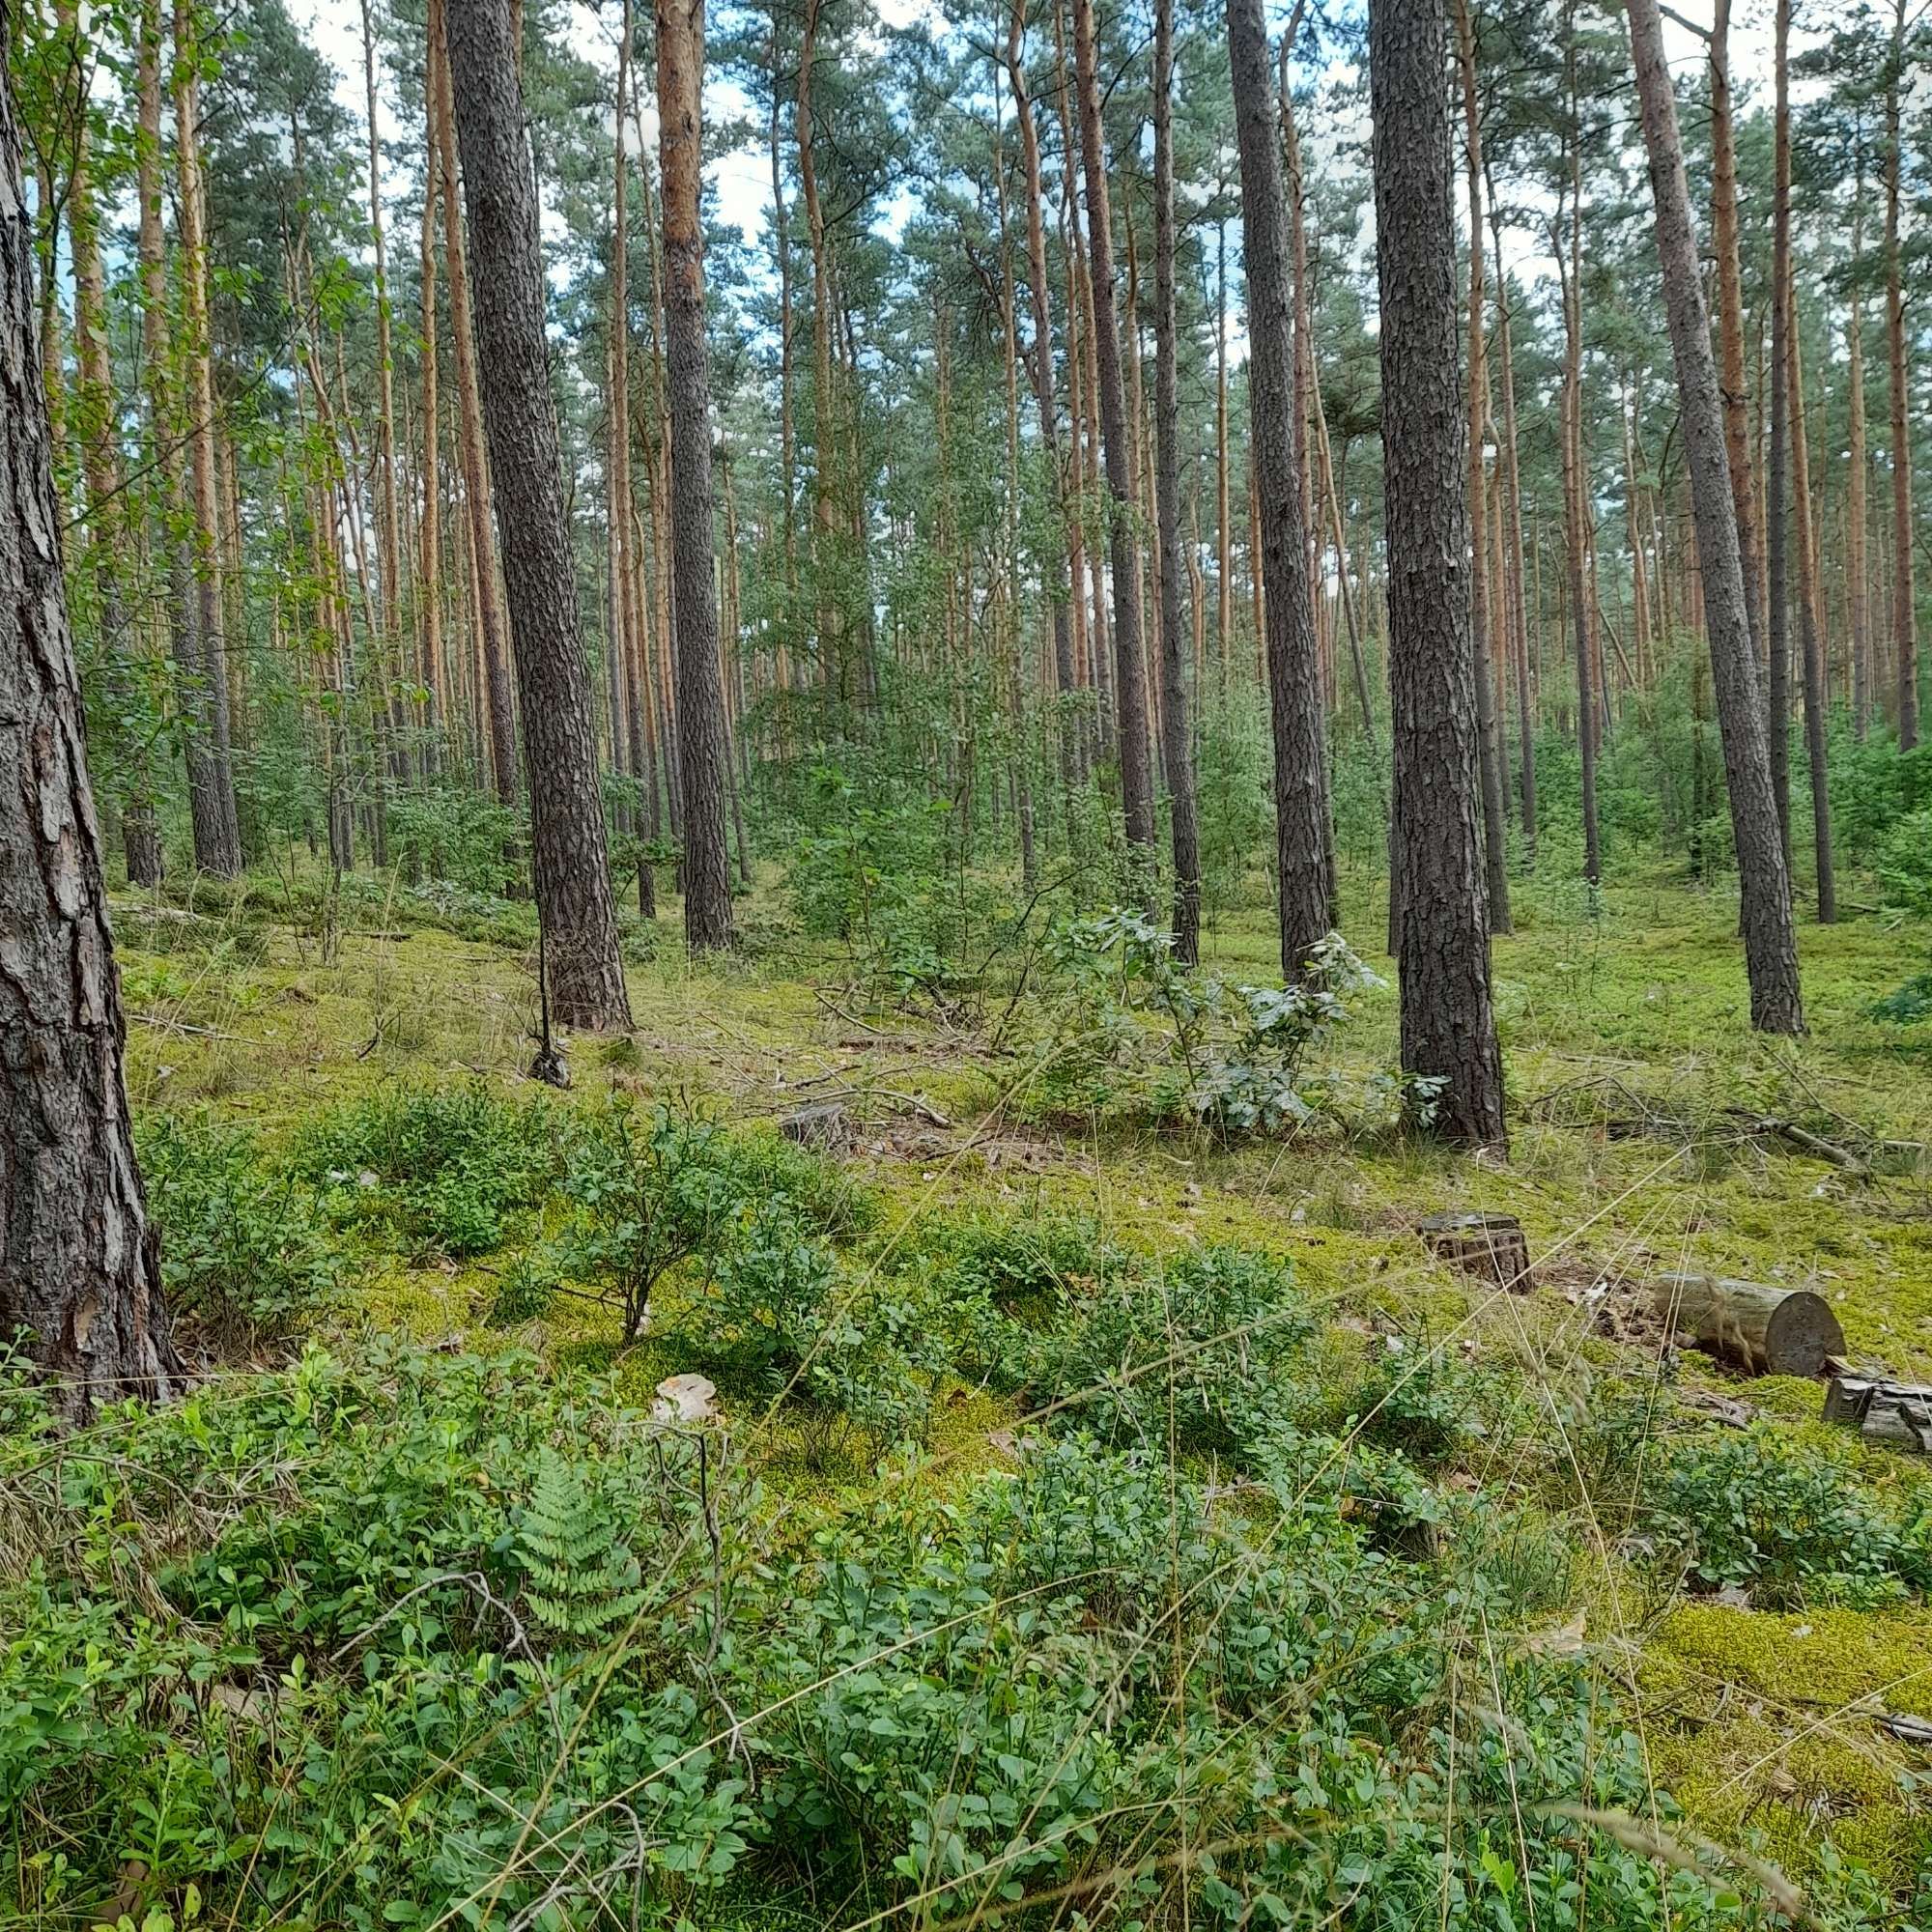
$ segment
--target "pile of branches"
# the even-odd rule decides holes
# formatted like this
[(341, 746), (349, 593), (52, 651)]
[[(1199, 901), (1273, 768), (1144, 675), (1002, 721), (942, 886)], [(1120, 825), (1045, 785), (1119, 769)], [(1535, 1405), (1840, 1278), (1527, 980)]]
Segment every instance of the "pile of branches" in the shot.
[(1687, 1148), (1719, 1146), (1782, 1151), (1829, 1164), (1856, 1180), (1870, 1180), (1878, 1173), (1914, 1165), (1925, 1154), (1925, 1144), (1878, 1138), (1815, 1098), (1803, 1119), (1770, 1114), (1745, 1106), (1717, 1104), (1699, 1107), (1679, 1096), (1659, 1096), (1635, 1090), (1614, 1075), (1602, 1073), (1563, 1084), (1528, 1103), (1529, 1118), (1559, 1128), (1595, 1133), (1611, 1140), (1649, 1139)]

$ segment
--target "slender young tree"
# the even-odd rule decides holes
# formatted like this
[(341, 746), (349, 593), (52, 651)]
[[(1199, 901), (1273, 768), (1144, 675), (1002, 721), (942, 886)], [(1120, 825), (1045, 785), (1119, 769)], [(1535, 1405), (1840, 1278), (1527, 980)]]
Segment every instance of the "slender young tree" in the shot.
[(577, 582), (567, 527), (558, 426), (550, 383), (545, 328), (545, 289), (534, 182), (526, 147), (511, 0), (466, 0), (446, 10), (445, 29), (462, 169), (481, 384), (529, 769), (533, 874), (554, 1010), (563, 1024), (590, 1028), (626, 1027), (630, 1015), (617, 935)]
[[(74, 338), (77, 372), (72, 418), (79, 437), (88, 508), (87, 543), (112, 676), (129, 685), (142, 677), (128, 598), (127, 543), (131, 531), (127, 506), (110, 351), (106, 277), (99, 245), (99, 223), (89, 168), (88, 116), (76, 114), (67, 204), (74, 284)], [(130, 885), (159, 885), (165, 868), (146, 747), (136, 751), (121, 801), (122, 838)], [(69, 36), (78, 31), (76, 0), (62, 0), (57, 14)]]
[(210, 298), (207, 185), (201, 157), (200, 65), (202, 20), (188, 0), (175, 0), (174, 99), (176, 119), (180, 264), (184, 291), (185, 432), (187, 445), (201, 669), (206, 683), (210, 776), (219, 826), (219, 841), (196, 861), (220, 876), (240, 876), (243, 864), (232, 762), (229, 667), (224, 629), (216, 476), (216, 408)]
[(725, 741), (715, 580), (701, 192), (700, 98), (704, 38), (703, 0), (657, 0), (658, 92), (668, 405), (678, 742), (680, 754), (686, 940), (695, 949), (727, 948), (733, 935), (724, 797)]
[(1384, 483), (1389, 559), (1388, 611), (1400, 918), (1398, 952), (1403, 1067), (1441, 1082), (1433, 1122), (1445, 1136), (1467, 1143), (1499, 1144), (1505, 1140), (1503, 1075), (1492, 1000), (1483, 844), (1478, 820), (1477, 691), (1471, 633), (1464, 400), (1459, 380), (1457, 266), (1449, 129), (1444, 103), (1448, 34), (1444, 0), (1372, 0), (1370, 56), (1383, 394), (1404, 402), (1383, 413)]
[(1511, 930), (1501, 730), (1491, 660), (1496, 650), (1497, 615), (1488, 596), (1486, 560), (1489, 551), (1484, 447), (1491, 422), (1485, 327), (1484, 180), (1475, 41), (1469, 0), (1455, 0), (1457, 62), (1464, 114), (1464, 169), (1469, 217), (1467, 497), (1473, 556), (1479, 561), (1470, 578), (1479, 769), (1483, 816), (1486, 889), (1492, 930), (1505, 934)]
[(1257, 490), (1265, 659), (1272, 713), (1281, 960), (1284, 976), (1296, 979), (1332, 923), (1324, 723), (1319, 664), (1308, 594), (1308, 552), (1301, 525), (1286, 213), (1281, 156), (1262, 0), (1228, 0), (1227, 14), (1240, 170), (1250, 352), (1248, 375)]
[(1756, 495), (1749, 451), (1749, 399), (1745, 367), (1745, 324), (1738, 225), (1737, 161), (1728, 50), (1731, 0), (1716, 0), (1710, 49), (1711, 137), (1713, 156), (1712, 239), (1717, 260), (1717, 297), (1727, 462), (1733, 494), (1745, 584), (1747, 613), (1754, 660), (1762, 651), (1764, 615), (1761, 610)]
[(26, 1331), (30, 1355), (56, 1385), (58, 1406), (72, 1423), (85, 1423), (99, 1405), (134, 1395), (164, 1399), (183, 1384), (161, 1293), (157, 1237), (148, 1222), (130, 1131), (123, 1065), (125, 1031), (106, 899), (102, 849), (88, 780), (77, 676), (67, 611), (60, 526), (33, 279), (35, 243), (11, 83), (0, 71), (0, 925), (8, 957), (0, 980), (0, 1117), (8, 1154), (0, 1169), (0, 1335)]
[(1789, 585), (1789, 361), (1791, 331), (1791, 143), (1788, 76), (1790, 0), (1776, 0), (1775, 11), (1775, 71), (1771, 383), (1766, 483), (1766, 535), (1769, 756), (1772, 783), (1787, 867), (1791, 860), (1790, 776), (1791, 649)]
[(1892, 625), (1895, 663), (1898, 740), (1901, 751), (1916, 749), (1918, 739), (1918, 649), (1916, 630), (1908, 347), (1905, 322), (1900, 223), (1902, 158), (1901, 97), (1905, 81), (1907, 0), (1895, 0), (1894, 26), (1887, 70), (1885, 241), (1892, 485)]
[(1690, 475), (1700, 578), (1741, 888), (1741, 920), (1754, 1028), (1792, 1035), (1804, 1029), (1789, 875), (1778, 827), (1757, 679), (1747, 622), (1738, 531), (1725, 449), (1720, 403), (1674, 99), (1665, 55), (1659, 0), (1627, 0), (1668, 326), (1681, 401), (1681, 422)]
[[(1028, 275), (1033, 332), (1030, 365), (1049, 486), (1053, 494), (1057, 532), (1064, 532), (1065, 521), (1056, 403), (1039, 138), (1025, 74), (1024, 52), (1026, 0), (1013, 0), (1007, 45), (1007, 68), (1020, 138), (1027, 194)], [(1063, 805), (1070, 842), (1074, 826), (1074, 789), (1079, 768), (1077, 724), (1071, 704), (1076, 683), (1070, 621), (1069, 551), (1063, 533), (1052, 549), (1047, 564), (1054, 673), (1059, 701), (1059, 753)]]
[(1139, 552), (1134, 529), (1135, 485), (1117, 318), (1111, 211), (1098, 74), (1094, 0), (1072, 0), (1080, 135), (1085, 182), (1092, 305), (1091, 320), (1108, 499), (1118, 752), (1127, 841), (1151, 858), (1156, 833), (1143, 656), (1143, 621)]
[(1179, 425), (1173, 130), (1174, 0), (1156, 0), (1153, 68), (1154, 178), (1156, 238), (1156, 498), (1162, 593), (1159, 611), (1163, 750), (1170, 805), (1175, 870), (1175, 935), (1177, 952), (1189, 965), (1198, 961), (1201, 888), (1193, 756), (1183, 659), (1182, 555), (1179, 527)]
[(1817, 574), (1801, 343), (1794, 288), (1788, 295), (1787, 376), (1790, 389), (1788, 415), (1791, 439), (1793, 527), (1798, 556), (1798, 605), (1804, 721), (1813, 823), (1813, 852), (1817, 916), (1820, 923), (1835, 923), (1836, 906), (1827, 741), (1827, 699), (1823, 628), (1819, 620)]

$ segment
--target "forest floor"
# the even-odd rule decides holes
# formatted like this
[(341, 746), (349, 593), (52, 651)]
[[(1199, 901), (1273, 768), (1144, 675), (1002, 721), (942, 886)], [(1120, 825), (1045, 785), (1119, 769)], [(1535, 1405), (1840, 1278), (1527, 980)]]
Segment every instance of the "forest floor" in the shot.
[[(1508, 1492), (1525, 1435), (1575, 1471), (1569, 1497), (1539, 1477), (1538, 1507), (1581, 1553), (1528, 1641), (1586, 1655), (1641, 1740), (1648, 1772), (1701, 1833), (1775, 1861), (1803, 1882), (1855, 1858), (1894, 1900), (1910, 1900), (1932, 1853), (1926, 1747), (1880, 1719), (1932, 1716), (1932, 1613), (1920, 1590), (1767, 1589), (1646, 1564), (1629, 1501), (1613, 1502), (1569, 1405), (1579, 1375), (1669, 1384), (1684, 1430), (1815, 1453), (1864, 1495), (1906, 1494), (1925, 1471), (1821, 1423), (1819, 1384), (1741, 1378), (1699, 1355), (1669, 1350), (1643, 1313), (1640, 1285), (1660, 1269), (1707, 1270), (1818, 1290), (1840, 1317), (1852, 1359), (1932, 1380), (1932, 1163), (1912, 1145), (1932, 1142), (1932, 1022), (1882, 1021), (1871, 1009), (1923, 963), (1925, 930), (1873, 916), (1801, 933), (1809, 1036), (1775, 1041), (1750, 1035), (1731, 899), (1662, 881), (1581, 894), (1523, 892), (1493, 966), (1511, 1098), (1510, 1158), (1460, 1158), (1389, 1136), (1275, 1138), (1231, 1149), (1200, 1138), (1030, 1119), (1015, 1055), (992, 1043), (999, 1008), (912, 1011), (865, 996), (836, 950), (765, 945), (745, 958), (692, 968), (668, 909), (651, 961), (630, 968), (634, 1035), (566, 1041), (576, 1107), (615, 1092), (689, 1103), (738, 1122), (835, 1101), (853, 1124), (842, 1157), (882, 1201), (885, 1250), (954, 1216), (1086, 1222), (1111, 1242), (1161, 1257), (1223, 1241), (1286, 1259), (1337, 1360), (1396, 1352), (1494, 1368), (1521, 1405), (1524, 1430), (1469, 1434), (1434, 1470), (1437, 1488)], [(358, 902), (327, 938), (308, 915), (280, 917), (270, 889), (234, 904), (116, 902), (136, 1118), (205, 1111), (277, 1138), (383, 1087), (464, 1084), (526, 1093), (535, 998), (526, 952), (413, 923), (391, 898)], [(345, 1322), (485, 1346), (485, 1313), (512, 1253), (466, 1260), (363, 1252)], [(726, 1384), (725, 1408), (776, 1508), (808, 1524), (873, 1504), (894, 1473), (815, 1457), (778, 1405), (739, 1404)], [(624, 1350), (613, 1315), (569, 1299), (521, 1331), (545, 1358), (615, 1371), (618, 1388), (646, 1406), (660, 1378), (713, 1366), (674, 1321)], [(953, 1380), (942, 1392), (918, 1482), (954, 1492), (1011, 1459), (1016, 1399)], [(1421, 1215), (1457, 1208), (1517, 1215), (1527, 1233), (1537, 1287), (1528, 1297), (1501, 1293), (1430, 1257), (1414, 1233)], [(1271, 977), (1272, 923), (1264, 906), (1210, 924), (1206, 965), (1243, 979)], [(1394, 1061), (1395, 996), (1385, 985), (1358, 996), (1341, 1053), (1367, 1067)], [(1880, 1151), (1869, 1174), (1807, 1154), (1756, 1123), (1796, 1120), (1827, 1142)], [(1749, 1467), (1706, 1496), (1765, 1542)], [(1376, 966), (1380, 906), (1359, 893), (1350, 936)]]

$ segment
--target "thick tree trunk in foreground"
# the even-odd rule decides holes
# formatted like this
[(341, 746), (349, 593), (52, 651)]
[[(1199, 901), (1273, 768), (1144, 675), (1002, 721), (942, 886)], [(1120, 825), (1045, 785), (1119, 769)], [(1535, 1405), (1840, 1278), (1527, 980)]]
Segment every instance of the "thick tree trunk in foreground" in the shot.
[(1435, 1126), (1457, 1140), (1490, 1145), (1505, 1137), (1502, 1069), (1492, 1003), (1483, 847), (1477, 813), (1477, 692), (1471, 635), (1464, 399), (1459, 381), (1456, 234), (1452, 210), (1449, 131), (1443, 102), (1447, 28), (1443, 0), (1374, 0), (1369, 19), (1383, 393), (1406, 404), (1384, 414), (1384, 480), (1390, 563), (1388, 592), (1400, 925), (1398, 952), (1403, 1068), (1445, 1082), (1435, 1101)]
[(1173, 0), (1156, 0), (1153, 92), (1156, 249), (1156, 514), (1160, 557), (1160, 649), (1163, 749), (1170, 801), (1175, 874), (1175, 937), (1177, 953), (1190, 965), (1198, 961), (1201, 904), (1200, 856), (1187, 694), (1182, 664), (1181, 586), (1185, 578), (1179, 532), (1179, 414), (1172, 78), (1174, 59)]
[(1228, 0), (1227, 14), (1242, 188), (1243, 243), (1248, 284), (1249, 379), (1259, 516), (1263, 628), (1272, 712), (1281, 952), (1284, 976), (1296, 979), (1330, 925), (1326, 770), (1320, 672), (1311, 619), (1293, 414), (1293, 351), (1291, 337), (1286, 218), (1279, 135), (1271, 99), (1270, 66), (1261, 0)]
[(1103, 137), (1093, 0), (1074, 0), (1073, 14), (1080, 133), (1085, 179), (1092, 291), (1092, 324), (1110, 520), (1116, 713), (1122, 801), (1128, 844), (1151, 855), (1156, 834), (1142, 644), (1143, 624), (1139, 554), (1134, 532), (1135, 488), (1118, 329), (1110, 206)]
[(99, 1404), (132, 1395), (165, 1397), (182, 1380), (160, 1291), (157, 1240), (147, 1223), (129, 1129), (123, 1067), (124, 1026), (106, 906), (101, 847), (87, 778), (77, 679), (68, 620), (46, 406), (37, 348), (32, 227), (23, 187), (11, 87), (0, 72), (0, 925), (7, 956), (0, 977), (0, 1114), (7, 1157), (0, 1165), (0, 1336), (27, 1329), (31, 1355), (59, 1385), (58, 1406), (72, 1422), (85, 1422)]
[(445, 23), (463, 175), (481, 384), (529, 767), (533, 874), (555, 1015), (563, 1024), (592, 1028), (628, 1025), (630, 1015), (617, 937), (577, 585), (566, 523), (558, 428), (550, 384), (545, 334), (545, 292), (534, 187), (523, 132), (524, 117), (508, 0), (469, 0), (447, 10)]
[(724, 813), (725, 741), (715, 582), (703, 246), (700, 213), (701, 146), (699, 99), (703, 59), (703, 0), (657, 0), (657, 36), (670, 451), (677, 710), (683, 810), (683, 872), (687, 942), (695, 949), (727, 948), (733, 935)]
[(1665, 58), (1658, 0), (1627, 0), (1656, 216), (1657, 237), (1690, 477), (1701, 583), (1741, 884), (1741, 916), (1754, 1028), (1797, 1034), (1804, 1024), (1788, 870), (1779, 836), (1756, 673), (1747, 627), (1742, 561), (1724, 445), (1721, 408), (1699, 270), (1674, 98)]

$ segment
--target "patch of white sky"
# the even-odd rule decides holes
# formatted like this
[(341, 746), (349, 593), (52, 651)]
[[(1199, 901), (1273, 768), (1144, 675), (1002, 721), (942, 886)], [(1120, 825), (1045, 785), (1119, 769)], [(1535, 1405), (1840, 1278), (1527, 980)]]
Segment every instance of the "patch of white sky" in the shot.
[[(772, 189), (769, 155), (751, 95), (738, 77), (714, 70), (704, 80), (705, 113), (712, 127), (733, 125), (752, 128), (744, 142), (711, 157), (705, 170), (714, 214), (740, 233), (753, 254), (768, 231)], [(1364, 148), (1369, 130), (1363, 91), (1336, 85), (1356, 79), (1354, 66), (1334, 50), (1296, 63), (1297, 91), (1310, 91), (1321, 104), (1301, 131), (1312, 173), (1318, 173), (1335, 155)], [(366, 111), (361, 0), (316, 0), (307, 25), (318, 50), (333, 66), (340, 103), (359, 121)], [(1730, 42), (1734, 79), (1746, 97), (1767, 98), (1772, 78), (1773, 31), (1771, 0), (1749, 0), (1734, 12)], [(615, 1), (571, 0), (566, 32), (571, 48), (594, 68), (615, 74), (618, 14)], [(1701, 89), (1706, 43), (1696, 33), (1666, 13), (1666, 47), (1687, 119)], [(1548, 235), (1529, 226), (1503, 229), (1502, 267), (1521, 282), (1554, 280)], [(867, 0), (881, 34), (923, 24), (940, 38), (951, 32), (939, 0)], [(918, 190), (903, 184), (883, 196), (871, 218), (877, 231), (895, 239), (919, 212)], [(379, 71), (378, 120), (386, 152), (401, 156), (418, 139), (417, 130), (403, 128)], [(648, 72), (640, 77), (639, 117), (626, 131), (632, 151), (655, 154), (656, 118)], [(1355, 255), (1365, 265), (1373, 247), (1373, 206), (1365, 203)], [(1283, 32), (1293, 13), (1292, 0), (1267, 0), (1270, 30)], [(1231, 319), (1230, 355), (1238, 362), (1245, 353), (1237, 297)], [(1359, 20), (1362, 0), (1329, 0), (1328, 18)], [(1712, 0), (1685, 0), (1678, 12), (1700, 22), (1712, 10)], [(1237, 276), (1241, 232), (1237, 218), (1230, 222), (1229, 258)], [(562, 240), (562, 217), (546, 209), (546, 239)], [(1534, 196), (1513, 184), (1512, 201), (1534, 206)], [(1149, 0), (1129, 0), (1149, 16), (1147, 39), (1151, 37)], [(405, 170), (396, 161), (397, 179), (386, 186), (400, 193)], [(1795, 52), (1816, 36), (1795, 33)], [(1226, 169), (1235, 175), (1231, 141)]]

